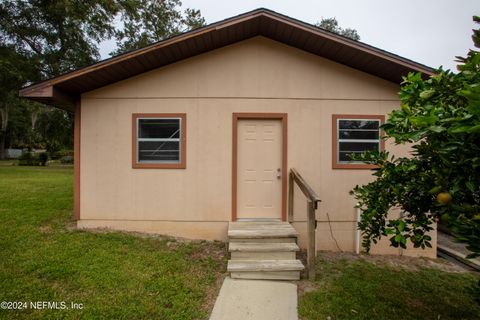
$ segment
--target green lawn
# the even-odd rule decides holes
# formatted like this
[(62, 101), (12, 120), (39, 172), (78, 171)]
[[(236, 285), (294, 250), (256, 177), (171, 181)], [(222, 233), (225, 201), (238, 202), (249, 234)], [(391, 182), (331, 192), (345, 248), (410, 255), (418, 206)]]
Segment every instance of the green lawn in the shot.
[(18, 162), (18, 160), (0, 160), (0, 166), (12, 166), (17, 164)]
[[(437, 269), (421, 267), (422, 264), (428, 265), (428, 260), (414, 259), (389, 258), (381, 259), (368, 257), (359, 259), (347, 255), (347, 258), (325, 254), (320, 256), (317, 263), (317, 275), (314, 288), (306, 291), (299, 299), (299, 313), (302, 319), (329, 319), (333, 320), (342, 319), (396, 319), (408, 320), (431, 319), (439, 320), (450, 319), (480, 319), (480, 306), (474, 300), (469, 289), (479, 278), (478, 274), (445, 272)], [(393, 260), (395, 264), (387, 263), (389, 259)], [(413, 259), (416, 265), (412, 267)]]
[(215, 299), (220, 279), (225, 269), (224, 245), (220, 243), (186, 243), (155, 237), (148, 237), (117, 232), (84, 232), (73, 229), (72, 216), (73, 172), (70, 168), (54, 167), (21, 167), (8, 165), (4, 162), (0, 167), (0, 301), (16, 301), (25, 302), (48, 301), (60, 303), (64, 301), (69, 308), (72, 303), (82, 304), (83, 308), (79, 310), (67, 309), (54, 309), (32, 310), (30, 304), (26, 310), (0, 310), (0, 319), (24, 318), (33, 319), (74, 319), (87, 318), (122, 319), (207, 319), (211, 303)]
[[(85, 318), (122, 319), (203, 319), (207, 317), (217, 293), (225, 268), (226, 259), (223, 243), (184, 243), (172, 240), (117, 232), (84, 232), (75, 230), (72, 221), (72, 169), (67, 167), (19, 167), (0, 161), (0, 301), (33, 302), (42, 301), (65, 302), (68, 307), (73, 303), (82, 304), (82, 309), (53, 309), (33, 310), (29, 304), (26, 310), (0, 310), (0, 319), (24, 318), (33, 319), (76, 319)], [(302, 319), (434, 319), (480, 319), (480, 308), (467, 290), (479, 276), (468, 273), (452, 273), (418, 267), (422, 260), (414, 260), (416, 265), (400, 260), (405, 265), (395, 267), (371, 258), (357, 259), (343, 255), (323, 254), (319, 256), (317, 277), (312, 290), (299, 296), (299, 313)]]

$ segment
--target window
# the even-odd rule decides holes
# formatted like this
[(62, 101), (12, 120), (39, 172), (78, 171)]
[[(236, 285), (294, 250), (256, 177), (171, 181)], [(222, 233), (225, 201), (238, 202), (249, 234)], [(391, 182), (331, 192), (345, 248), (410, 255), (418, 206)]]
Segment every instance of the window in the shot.
[(381, 137), (381, 132), (380, 127), (384, 120), (384, 116), (372, 115), (373, 116), (357, 115), (333, 115), (333, 158), (332, 164), (333, 168), (344, 168), (355, 169), (372, 168), (376, 166), (352, 160), (352, 155), (356, 154), (360, 154), (367, 151), (380, 151), (384, 149), (384, 143)]
[(133, 168), (186, 168), (186, 114), (133, 114), (133, 154), (132, 158), (133, 164)]

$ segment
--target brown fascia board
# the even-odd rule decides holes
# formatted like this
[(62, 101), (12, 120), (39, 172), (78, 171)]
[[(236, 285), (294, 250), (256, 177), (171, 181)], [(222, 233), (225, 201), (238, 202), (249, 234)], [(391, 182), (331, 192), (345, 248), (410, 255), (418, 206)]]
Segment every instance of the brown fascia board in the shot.
[(233, 22), (238, 23), (261, 15), (263, 11), (261, 8), (253, 11), (230, 18), (175, 36), (152, 44), (145, 47), (124, 53), (81, 68), (47, 80), (23, 88), (19, 91), (19, 95), (25, 97), (35, 100), (45, 99), (43, 92), (47, 87), (55, 85), (90, 72), (96, 71), (106, 67), (135, 57), (136, 56), (148, 53), (154, 50), (171, 45), (184, 40), (212, 31), (217, 30), (220, 25), (228, 26)]
[(74, 104), (77, 99), (76, 95), (68, 94), (63, 92), (59, 89), (51, 85), (47, 85), (45, 86), (38, 86), (25, 88), (20, 91), (20, 96), (26, 97), (31, 99), (45, 104), (54, 105), (62, 109), (73, 112), (74, 110)]
[(304, 30), (349, 47), (354, 48), (372, 55), (395, 63), (430, 76), (435, 74), (435, 69), (411, 60), (397, 55), (362, 42), (353, 40), (344, 36), (331, 32), (302, 21), (278, 13), (267, 9), (262, 9), (267, 11), (267, 15), (275, 19), (280, 22), (286, 23), (294, 27), (303, 29)]
[[(53, 104), (64, 109), (73, 110), (74, 102), (82, 92), (72, 93), (62, 92), (54, 86), (67, 81), (108, 67), (150, 52), (179, 43), (180, 42), (212, 32), (221, 30), (242, 22), (247, 22), (260, 17), (268, 20), (286, 24), (290, 26), (329, 40), (346, 47), (366, 53), (380, 60), (386, 61), (401, 66), (406, 69), (422, 73), (426, 75), (432, 75), (436, 72), (431, 68), (391, 53), (366, 44), (361, 42), (352, 40), (343, 36), (324, 30), (315, 26), (278, 13), (264, 8), (260, 8), (255, 10), (208, 25), (152, 44), (148, 46), (128, 52), (70, 72), (21, 89), (19, 93), (21, 96), (49, 104)], [(132, 73), (132, 76), (137, 74)]]

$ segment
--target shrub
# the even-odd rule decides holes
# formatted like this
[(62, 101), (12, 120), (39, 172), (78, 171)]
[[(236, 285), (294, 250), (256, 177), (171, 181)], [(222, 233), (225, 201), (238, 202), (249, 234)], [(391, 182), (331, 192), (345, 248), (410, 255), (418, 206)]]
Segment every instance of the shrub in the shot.
[(38, 154), (38, 158), (40, 165), (45, 166), (47, 162), (49, 157), (48, 158), (48, 153), (44, 152)]
[(73, 156), (73, 150), (58, 150), (60, 151), (51, 152), (50, 154), (50, 158), (54, 160), (57, 160), (62, 158), (66, 156)]
[(60, 161), (63, 164), (73, 164), (73, 156), (65, 156), (61, 158)]
[(38, 155), (30, 152), (24, 152), (19, 158), (19, 165), (22, 166), (39, 166), (41, 163)]

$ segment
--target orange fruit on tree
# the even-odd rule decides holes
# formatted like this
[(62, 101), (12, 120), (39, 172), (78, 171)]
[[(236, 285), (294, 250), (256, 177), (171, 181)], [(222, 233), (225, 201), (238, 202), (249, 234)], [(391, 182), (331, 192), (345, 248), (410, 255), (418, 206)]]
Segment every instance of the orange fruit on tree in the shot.
[(450, 193), (446, 192), (442, 192), (437, 195), (437, 202), (441, 204), (441, 205), (445, 205), (451, 202), (452, 201), (452, 197)]

